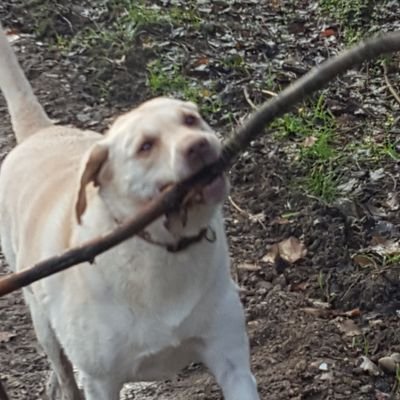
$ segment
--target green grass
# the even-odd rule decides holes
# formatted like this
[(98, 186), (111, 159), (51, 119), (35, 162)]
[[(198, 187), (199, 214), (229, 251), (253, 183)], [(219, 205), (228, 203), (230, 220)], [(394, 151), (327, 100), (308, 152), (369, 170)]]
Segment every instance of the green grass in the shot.
[(205, 115), (212, 113), (216, 113), (220, 111), (222, 107), (222, 103), (212, 87), (206, 87), (202, 85), (200, 80), (187, 77), (183, 75), (181, 67), (175, 63), (171, 69), (171, 63), (166, 63), (163, 65), (162, 61), (159, 59), (149, 63), (147, 66), (148, 74), (147, 83), (153, 95), (160, 95), (173, 96), (194, 102), (199, 105), (201, 112)]
[(335, 19), (335, 22), (339, 23), (343, 34), (344, 42), (348, 45), (352, 44), (360, 40), (365, 34), (367, 30), (365, 22), (366, 18), (369, 18), (375, 2), (374, 0), (319, 0), (319, 5), (320, 9), (324, 14), (328, 14), (330, 17)]
[(55, 46), (62, 50), (67, 52), (79, 49), (104, 47), (102, 53), (107, 54), (113, 53), (122, 56), (130, 49), (137, 34), (144, 26), (172, 26), (176, 27), (188, 25), (195, 29), (199, 28), (200, 24), (202, 20), (192, 3), (189, 2), (186, 6), (157, 7), (148, 1), (132, 0), (115, 0), (107, 3), (107, 9), (109, 14), (117, 14), (117, 16), (109, 26), (92, 24), (78, 33), (73, 37), (56, 35), (55, 42)]
[(370, 350), (370, 344), (368, 338), (364, 335), (359, 335), (361, 336), (357, 336), (353, 337), (352, 342), (352, 348), (354, 349), (358, 349), (365, 357), (369, 356)]
[(304, 185), (308, 193), (326, 202), (326, 203), (330, 203), (336, 199), (338, 194), (337, 188), (339, 180), (337, 172), (333, 168), (325, 167), (322, 165), (317, 165), (312, 167), (308, 174), (304, 179)]
[(278, 139), (284, 140), (291, 139), (298, 143), (296, 160), (301, 164), (306, 172), (306, 175), (302, 177), (298, 183), (311, 195), (317, 197), (326, 202), (332, 202), (337, 196), (338, 174), (338, 162), (341, 156), (335, 148), (336, 124), (334, 117), (325, 106), (325, 99), (322, 94), (315, 102), (305, 105), (298, 110), (297, 114), (292, 113), (288, 114), (277, 120), (272, 124), (275, 134)]
[[(153, 2), (142, 0), (112, 0), (105, 2), (98, 21), (89, 24), (72, 36), (55, 34), (53, 46), (63, 54), (75, 53), (85, 56), (92, 65), (92, 85), (101, 97), (109, 98), (114, 83), (113, 78), (115, 68), (125, 68), (125, 61), (135, 56), (135, 49), (138, 45), (137, 38), (140, 31), (140, 39), (143, 45), (142, 52), (146, 53), (145, 62), (159, 51), (156, 41), (153, 42), (153, 35), (157, 36), (165, 30), (169, 32), (171, 27), (175, 28), (184, 26), (188, 29), (198, 29), (202, 21), (192, 0), (181, 6), (173, 6), (157, 7)], [(156, 62), (154, 65), (149, 65), (149, 86), (154, 94), (174, 94), (179, 92), (181, 96), (190, 100), (196, 101), (200, 98), (209, 98), (208, 94), (204, 89), (196, 87), (193, 82), (180, 75), (178, 66), (174, 71), (163, 71)], [(212, 111), (219, 107), (215, 99), (204, 101), (204, 107)], [(113, 15), (112, 22), (108, 23), (109, 15)]]

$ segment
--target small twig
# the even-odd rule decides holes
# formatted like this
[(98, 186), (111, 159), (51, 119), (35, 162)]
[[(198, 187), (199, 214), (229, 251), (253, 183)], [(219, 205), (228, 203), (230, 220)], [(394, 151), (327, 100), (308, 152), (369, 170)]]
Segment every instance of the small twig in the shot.
[(388, 77), (388, 72), (386, 62), (383, 62), (382, 65), (383, 65), (384, 77), (385, 82), (390, 92), (397, 102), (400, 104), (400, 97), (399, 95), (394, 88), (390, 81)]
[(251, 141), (264, 132), (264, 128), (275, 119), (290, 111), (294, 105), (326, 86), (333, 78), (360, 63), (388, 53), (400, 50), (400, 32), (392, 32), (385, 35), (367, 40), (316, 67), (259, 108), (248, 120), (224, 145), (221, 158), (213, 164), (204, 168), (192, 177), (181, 183), (175, 185), (149, 204), (143, 212), (123, 224), (114, 231), (102, 237), (94, 239), (78, 247), (68, 250), (63, 254), (40, 262), (31, 268), (12, 274), (0, 279), (0, 296), (21, 288), (43, 278), (83, 262), (92, 262), (96, 256), (140, 232), (149, 224), (164, 214), (178, 210), (179, 206), (186, 194), (196, 186), (202, 186), (212, 181), (224, 170), (228, 168)]
[(253, 110), (257, 110), (258, 107), (257, 107), (251, 99), (250, 97), (246, 86), (244, 86), (243, 89), (244, 96), (247, 102)]
[(231, 196), (228, 196), (228, 200), (233, 207), (240, 213), (245, 216), (252, 222), (254, 222), (254, 221), (258, 223), (262, 226), (263, 229), (266, 229), (266, 227), (262, 220), (258, 215), (259, 214), (253, 214), (244, 210), (235, 202)]
[(8, 396), (3, 384), (1, 380), (0, 381), (0, 400), (10, 400), (10, 398)]
[(266, 90), (265, 89), (261, 90), (262, 93), (274, 97), (278, 96), (278, 94), (272, 91)]

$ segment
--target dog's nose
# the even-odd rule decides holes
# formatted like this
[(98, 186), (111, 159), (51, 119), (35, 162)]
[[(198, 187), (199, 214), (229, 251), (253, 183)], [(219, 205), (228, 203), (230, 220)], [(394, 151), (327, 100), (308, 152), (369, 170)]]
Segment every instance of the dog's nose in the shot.
[(209, 164), (217, 160), (218, 155), (216, 150), (207, 138), (197, 138), (188, 143), (184, 151), (184, 156), (189, 167), (192, 171), (196, 171), (205, 165)]

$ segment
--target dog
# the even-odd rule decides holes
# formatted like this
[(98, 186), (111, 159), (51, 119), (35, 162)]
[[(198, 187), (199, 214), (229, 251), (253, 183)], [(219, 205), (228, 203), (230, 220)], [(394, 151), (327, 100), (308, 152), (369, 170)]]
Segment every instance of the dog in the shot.
[[(227, 178), (222, 174), (189, 199), (182, 211), (159, 218), (141, 233), (97, 257), (93, 264), (84, 263), (35, 283), (24, 289), (24, 296), (30, 310), (37, 338), (49, 359), (52, 371), (47, 388), (48, 399), (81, 400), (83, 396), (74, 377), (74, 366), (78, 371), (86, 400), (117, 400), (124, 382), (151, 381), (168, 378), (192, 362), (202, 362), (215, 377), (226, 400), (259, 400), (256, 382), (250, 368), (249, 345), (244, 315), (237, 288), (230, 274), (230, 263), (221, 207), (228, 191)], [(154, 198), (169, 186), (191, 175), (220, 156), (222, 146), (216, 135), (201, 117), (195, 103), (168, 98), (154, 98), (116, 119), (105, 135), (91, 131), (53, 124), (36, 98), (0, 26), (0, 87), (6, 100), (18, 145), (5, 157), (0, 174), (0, 231), (2, 250), (11, 269), (19, 271), (111, 231), (128, 218), (138, 214)]]

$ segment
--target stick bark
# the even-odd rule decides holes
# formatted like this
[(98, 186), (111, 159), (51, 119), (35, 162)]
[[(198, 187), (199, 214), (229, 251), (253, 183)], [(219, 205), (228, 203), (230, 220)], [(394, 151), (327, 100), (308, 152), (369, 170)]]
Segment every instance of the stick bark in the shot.
[(2, 383), (0, 379), (0, 400), (10, 400), (5, 389), (3, 384)]
[(45, 260), (26, 270), (8, 275), (0, 280), (0, 296), (10, 293), (41, 279), (83, 262), (93, 262), (96, 256), (106, 251), (143, 230), (147, 225), (164, 214), (176, 211), (187, 193), (198, 185), (203, 185), (213, 180), (216, 176), (229, 167), (250, 142), (263, 133), (265, 127), (275, 119), (291, 110), (294, 105), (327, 85), (335, 77), (362, 62), (371, 60), (382, 55), (400, 50), (400, 32), (393, 32), (367, 40), (331, 59), (314, 68), (275, 97), (268, 101), (256, 112), (228, 139), (224, 145), (221, 158), (215, 163), (203, 169), (189, 179), (177, 184), (150, 203), (142, 213), (124, 223), (112, 232), (102, 237), (96, 238), (78, 247), (71, 249), (60, 255)]

